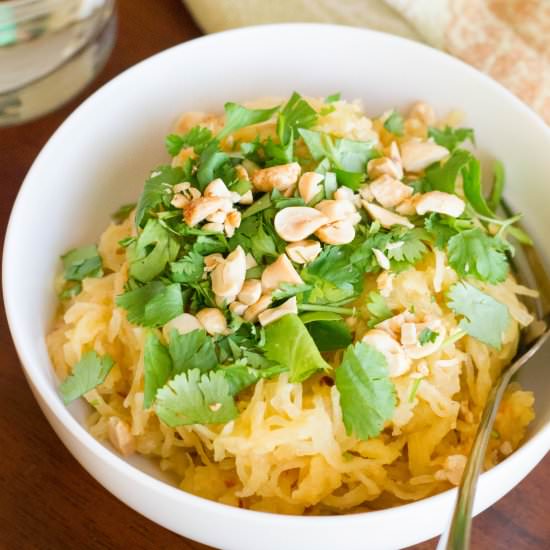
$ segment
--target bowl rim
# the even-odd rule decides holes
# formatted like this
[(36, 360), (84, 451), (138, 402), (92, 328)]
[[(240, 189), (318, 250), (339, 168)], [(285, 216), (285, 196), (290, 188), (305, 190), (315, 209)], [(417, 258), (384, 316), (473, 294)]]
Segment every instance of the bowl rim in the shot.
[[(320, 516), (298, 516), (238, 508), (192, 494), (146, 473), (100, 443), (74, 417), (58, 396), (56, 389), (52, 387), (35, 356), (32, 346), (26, 345), (27, 338), (25, 324), (18, 314), (16, 304), (11, 298), (11, 290), (17, 283), (17, 277), (10, 267), (10, 258), (17, 253), (16, 239), (26, 196), (29, 192), (43, 161), (76, 125), (80, 116), (92, 108), (96, 101), (109, 93), (135, 74), (156, 63), (159, 58), (172, 55), (177, 51), (199, 48), (205, 43), (223, 42), (226, 38), (240, 35), (244, 41), (259, 33), (272, 32), (297, 31), (311, 33), (325, 32), (340, 33), (354, 33), (388, 43), (395, 43), (420, 50), (434, 56), (482, 81), (494, 93), (502, 96), (524, 115), (535, 126), (547, 136), (550, 144), (550, 129), (534, 111), (500, 84), (466, 63), (444, 52), (413, 40), (371, 29), (324, 23), (277, 23), (238, 28), (201, 36), (165, 49), (129, 67), (108, 81), (76, 107), (53, 133), (34, 160), (19, 189), (11, 211), (4, 241), (2, 266), (3, 296), (9, 329), (24, 373), (30, 386), (41, 398), (43, 404), (71, 435), (104, 465), (144, 486), (148, 489), (180, 501), (182, 505), (206, 509), (231, 519), (241, 518), (245, 515), (273, 526), (274, 521), (286, 524), (307, 522), (311, 527), (319, 522), (345, 525), (365, 522), (366, 518), (374, 522), (384, 514), (422, 514), (434, 506), (443, 505), (455, 496), (457, 489), (453, 488), (440, 493), (394, 507), (360, 513)], [(505, 467), (520, 467), (521, 459), (547, 439), (547, 452), (550, 448), (550, 421), (512, 454), (494, 467), (481, 475), (480, 481), (485, 480), (489, 483)], [(531, 466), (525, 475), (532, 471)]]

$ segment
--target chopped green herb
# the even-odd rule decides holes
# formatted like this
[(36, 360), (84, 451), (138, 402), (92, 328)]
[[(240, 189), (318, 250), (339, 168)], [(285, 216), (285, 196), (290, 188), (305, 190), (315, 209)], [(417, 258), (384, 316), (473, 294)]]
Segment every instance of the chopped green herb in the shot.
[(111, 216), (112, 220), (116, 223), (119, 224), (125, 221), (133, 210), (136, 208), (136, 203), (129, 203), (131, 204), (126, 204), (119, 207)]
[(345, 348), (352, 343), (353, 338), (349, 328), (343, 320), (322, 320), (312, 321), (306, 324), (307, 329), (312, 337), (320, 352), (327, 352)]
[(326, 103), (332, 103), (340, 100), (341, 98), (341, 93), (339, 92), (335, 93), (334, 93), (326, 97), (324, 101)]
[(71, 250), (61, 257), (64, 268), (64, 278), (68, 281), (80, 281), (87, 277), (103, 277), (103, 271), (101, 258), (95, 245), (90, 245)]
[(265, 329), (266, 340), (265, 345), (265, 353), (267, 358), (289, 369), (291, 382), (302, 382), (318, 371), (323, 370), (327, 371), (331, 368), (321, 356), (312, 338), (303, 323), (297, 315), (289, 314), (268, 325)]
[(394, 314), (387, 304), (386, 300), (381, 295), (379, 292), (373, 291), (368, 294), (367, 310), (370, 313), (369, 326), (374, 326), (387, 319), (391, 318)]
[(474, 130), (470, 128), (454, 128), (447, 126), (442, 130), (432, 127), (428, 127), (428, 136), (434, 139), (437, 144), (447, 148), (451, 152), (455, 150), (458, 145), (467, 140), (468, 140), (473, 144), (475, 144)]
[(488, 206), (491, 211), (495, 212), (500, 204), (505, 184), (505, 169), (503, 163), (498, 160), (494, 162), (493, 169), (493, 183), (491, 191), (489, 198), (487, 202)]
[(347, 434), (365, 440), (379, 435), (385, 423), (392, 417), (396, 404), (395, 388), (388, 375), (387, 363), (384, 355), (371, 346), (360, 342), (348, 347), (344, 355), (342, 363), (335, 371), (336, 386), (340, 395), (340, 403)]
[(213, 342), (211, 337), (202, 329), (194, 330), (185, 334), (180, 334), (175, 328), (170, 332), (169, 350), (173, 365), (173, 369), (175, 373), (179, 373), (197, 369), (202, 372), (206, 372), (213, 369), (217, 366), (217, 359)]
[(502, 344), (502, 335), (508, 327), (510, 320), (510, 315), (506, 306), (468, 283), (460, 282), (453, 285), (448, 294), (449, 299), (448, 306), (456, 314), (465, 317), (459, 322), (459, 327), (471, 336), (496, 349), (500, 349)]
[(425, 377), (420, 377), (415, 379), (412, 385), (408, 400), (409, 403), (413, 403), (416, 397), (420, 384), (424, 378)]
[(193, 250), (191, 250), (187, 255), (177, 261), (170, 264), (171, 278), (174, 282), (189, 284), (196, 284), (200, 282), (203, 276), (204, 268), (204, 260), (202, 255)]
[(217, 137), (220, 140), (226, 137), (232, 133), (242, 128), (269, 120), (281, 108), (279, 106), (269, 109), (250, 109), (235, 103), (229, 102), (224, 105), (226, 119), (225, 126)]
[(472, 158), (462, 169), (464, 195), (475, 211), (482, 215), (494, 218), (495, 216), (494, 212), (489, 207), (483, 194), (481, 178), (481, 168), (480, 163), (477, 159), (472, 157)]
[(423, 346), (429, 343), (434, 343), (439, 335), (439, 332), (435, 331), (433, 331), (427, 327), (421, 331), (421, 332), (418, 338), (419, 343)]
[(141, 227), (150, 216), (152, 211), (162, 205), (168, 205), (172, 195), (172, 187), (176, 184), (182, 182), (184, 177), (184, 172), (181, 167), (161, 166), (153, 171), (145, 183), (144, 189), (137, 204), (135, 220), (136, 226)]
[(172, 234), (157, 219), (149, 219), (144, 229), (139, 235), (136, 241), (127, 247), (127, 256), (130, 265), (129, 270), (130, 275), (141, 282), (149, 282), (163, 272), (167, 264), (175, 259), (179, 250), (179, 246), (178, 242)]
[(168, 349), (164, 346), (152, 331), (147, 336), (145, 343), (144, 350), (144, 408), (147, 409), (153, 404), (158, 389), (165, 385), (171, 376), (172, 372), (172, 361)]
[(116, 304), (126, 310), (129, 322), (139, 325), (151, 327), (158, 327), (163, 325), (170, 320), (183, 312), (183, 300), (180, 285), (176, 283), (166, 286), (161, 281), (153, 281), (141, 287), (127, 291), (123, 294), (116, 297)]
[(449, 263), (461, 276), (473, 276), (481, 280), (495, 284), (505, 280), (509, 271), (509, 265), (504, 251), (506, 247), (504, 242), (497, 238), (489, 236), (480, 229), (476, 228), (460, 232), (448, 240), (448, 253)]
[(473, 157), (468, 151), (457, 149), (451, 154), (450, 158), (443, 163), (435, 163), (428, 167), (425, 174), (425, 181), (429, 188), (428, 190), (436, 190), (448, 193), (455, 193), (455, 188), (456, 180), (461, 171), (470, 161)]
[(222, 372), (229, 385), (231, 395), (235, 396), (241, 391), (256, 383), (261, 379), (270, 379), (284, 372), (288, 372), (288, 368), (280, 365), (273, 365), (261, 369), (252, 367), (245, 364), (236, 364), (222, 367), (219, 372)]
[(225, 423), (235, 418), (238, 414), (231, 391), (230, 385), (221, 371), (202, 374), (198, 368), (177, 375), (157, 392), (156, 409), (157, 414), (164, 423), (171, 427), (193, 424), (216, 424)]
[(384, 128), (389, 132), (398, 136), (402, 136), (404, 129), (404, 120), (402, 116), (399, 112), (394, 110), (391, 113), (385, 121), (384, 124)]
[(114, 364), (112, 359), (109, 355), (100, 356), (94, 351), (90, 351), (82, 355), (78, 363), (74, 366), (72, 374), (62, 382), (59, 389), (65, 405), (71, 402), (103, 383), (112, 368)]
[(172, 134), (168, 135), (165, 140), (165, 145), (168, 152), (172, 157), (177, 156), (183, 148), (190, 147), (194, 148), (195, 153), (200, 154), (213, 138), (211, 131), (207, 128), (199, 126), (196, 126), (184, 135)]

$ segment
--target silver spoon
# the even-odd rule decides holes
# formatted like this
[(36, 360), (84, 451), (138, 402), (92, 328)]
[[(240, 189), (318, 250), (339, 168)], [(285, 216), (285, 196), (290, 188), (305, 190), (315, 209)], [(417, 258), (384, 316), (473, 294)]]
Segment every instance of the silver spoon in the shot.
[(550, 313), (542, 313), (549, 311), (548, 306), (550, 302), (550, 285), (541, 260), (533, 247), (522, 247), (522, 254), (527, 273), (523, 273), (526, 284), (538, 288), (540, 295), (537, 307), (541, 329), (537, 335), (529, 341), (523, 344), (518, 352), (519, 357), (511, 364), (503, 370), (490, 391), (460, 484), (454, 509), (450, 524), (446, 531), (441, 536), (437, 546), (437, 550), (467, 550), (470, 545), (470, 538), (473, 503), (479, 475), (480, 475), (496, 414), (503, 395), (511, 379), (518, 370), (537, 353), (550, 336)]
[[(490, 391), (458, 491), (457, 499), (449, 528), (442, 535), (437, 546), (437, 550), (464, 550), (469, 548), (472, 515), (472, 508), (479, 475), (481, 471), (489, 441), (491, 437), (492, 428), (501, 399), (512, 377), (542, 346), (550, 335), (550, 329), (546, 328), (543, 333), (530, 343), (529, 346), (519, 358), (502, 372)], [(550, 324), (550, 314), (543, 319), (547, 328)]]

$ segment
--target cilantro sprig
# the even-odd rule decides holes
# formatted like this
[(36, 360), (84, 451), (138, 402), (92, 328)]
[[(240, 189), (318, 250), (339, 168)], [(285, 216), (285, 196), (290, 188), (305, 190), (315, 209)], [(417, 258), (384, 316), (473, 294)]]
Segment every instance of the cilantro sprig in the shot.
[(336, 369), (335, 376), (336, 386), (339, 392), (344, 424), (348, 435), (353, 435), (360, 439), (367, 439), (378, 436), (383, 428), (385, 422), (391, 419), (396, 405), (395, 387), (389, 378), (386, 359), (383, 354), (371, 346), (360, 342), (347, 348), (340, 366)]

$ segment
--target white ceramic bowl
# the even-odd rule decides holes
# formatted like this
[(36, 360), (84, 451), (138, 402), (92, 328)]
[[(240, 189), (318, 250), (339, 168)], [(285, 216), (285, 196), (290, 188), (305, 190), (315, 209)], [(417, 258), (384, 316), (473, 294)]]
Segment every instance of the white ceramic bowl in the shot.
[[(60, 400), (44, 341), (56, 302), (52, 283), (60, 254), (72, 246), (95, 241), (118, 205), (136, 199), (150, 168), (165, 161), (163, 139), (178, 114), (187, 110), (220, 110), (225, 101), (289, 94), (294, 90), (318, 97), (340, 90), (345, 98), (363, 98), (369, 114), (377, 114), (393, 106), (405, 107), (414, 100), (425, 99), (442, 113), (452, 108), (462, 108), (475, 132), (483, 156), (503, 159), (509, 177), (508, 198), (518, 211), (526, 212), (526, 221), (542, 252), (550, 257), (550, 246), (544, 237), (550, 234), (550, 218), (547, 214), (550, 131), (531, 111), (501, 87), (463, 63), (428, 47), (387, 35), (344, 27), (300, 24), (249, 28), (201, 38), (165, 51), (133, 67), (103, 87), (77, 109), (55, 133), (36, 160), (21, 189), (11, 216), (4, 251), (4, 297), (11, 331), (29, 383), (41, 407), (57, 434), (77, 459), (108, 490), (137, 511), (169, 529), (212, 546), (233, 550), (278, 550), (396, 548), (419, 542), (440, 533), (447, 521), (454, 491), (396, 508), (364, 514), (335, 517), (295, 517), (246, 511), (205, 500), (176, 489), (145, 459), (124, 460), (89, 435), (84, 426), (85, 404), (75, 403), (67, 409)], [(475, 509), (480, 513), (517, 484), (550, 448), (550, 378), (545, 371), (544, 351), (520, 378), (537, 396), (537, 417), (522, 448), (481, 478)]]

